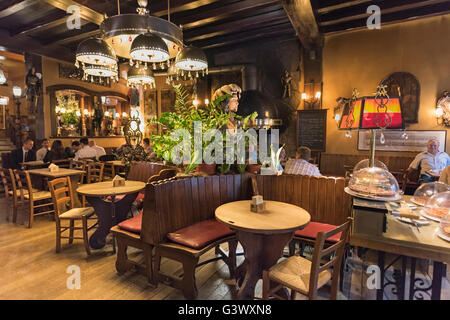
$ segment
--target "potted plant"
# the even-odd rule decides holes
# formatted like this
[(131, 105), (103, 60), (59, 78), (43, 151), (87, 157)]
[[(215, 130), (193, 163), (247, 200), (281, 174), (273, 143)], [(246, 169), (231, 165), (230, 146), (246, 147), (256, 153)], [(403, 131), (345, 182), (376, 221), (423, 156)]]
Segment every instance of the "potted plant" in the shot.
[[(244, 118), (231, 113), (227, 113), (217, 107), (219, 103), (232, 96), (226, 95), (220, 97), (203, 108), (198, 108), (194, 106), (192, 98), (189, 98), (186, 92), (179, 84), (174, 87), (176, 97), (175, 108), (176, 112), (164, 112), (159, 119), (149, 119), (148, 125), (158, 124), (162, 126), (162, 133), (158, 135), (151, 135), (151, 139), (154, 150), (157, 154), (158, 158), (163, 158), (169, 162), (173, 162), (172, 155), (173, 148), (179, 144), (181, 139), (175, 141), (172, 137), (172, 133), (176, 130), (181, 129), (187, 130), (192, 137), (194, 137), (194, 122), (201, 122), (201, 133), (202, 138), (209, 129), (221, 129), (225, 127), (228, 122), (233, 117), (243, 121), (243, 123), (247, 123), (250, 118), (254, 119), (257, 115), (256, 113)], [(189, 160), (185, 167), (185, 173), (189, 174), (195, 169), (199, 172), (203, 172), (209, 175), (214, 174), (216, 169), (216, 163), (198, 163), (201, 155), (199, 151), (194, 148), (194, 139), (191, 139), (191, 149), (193, 152), (188, 156)], [(213, 141), (202, 141), (201, 146), (202, 155), (205, 150)], [(220, 172), (228, 172), (230, 168), (225, 165), (220, 167)], [(222, 144), (225, 139), (223, 134)]]
[(261, 168), (260, 170), (260, 174), (263, 175), (279, 175), (283, 172), (280, 170), (281, 164), (280, 165), (281, 160), (280, 156), (281, 152), (283, 149), (284, 145), (283, 144), (276, 152), (270, 145), (270, 152), (271, 154), (270, 161), (264, 163)]

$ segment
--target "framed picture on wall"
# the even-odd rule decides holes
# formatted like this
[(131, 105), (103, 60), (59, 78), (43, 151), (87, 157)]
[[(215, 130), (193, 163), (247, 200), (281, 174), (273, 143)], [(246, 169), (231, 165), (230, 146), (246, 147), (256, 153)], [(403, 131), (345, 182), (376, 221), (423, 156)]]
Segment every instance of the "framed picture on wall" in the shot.
[[(385, 137), (385, 143), (381, 145), (380, 138), (381, 130), (376, 130), (376, 151), (383, 151), (406, 152), (421, 152), (427, 150), (427, 142), (432, 139), (438, 140), (440, 144), (440, 151), (446, 151), (446, 140), (447, 130), (405, 130), (407, 131), (399, 130), (382, 130)], [(360, 130), (358, 134), (358, 150), (365, 151), (370, 149), (370, 130)]]

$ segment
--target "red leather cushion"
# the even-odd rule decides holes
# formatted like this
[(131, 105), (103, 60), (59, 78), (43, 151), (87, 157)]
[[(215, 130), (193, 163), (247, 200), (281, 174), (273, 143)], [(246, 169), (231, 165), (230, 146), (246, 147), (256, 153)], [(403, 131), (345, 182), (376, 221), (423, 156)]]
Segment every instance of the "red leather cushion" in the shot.
[(119, 228), (120, 228), (127, 231), (135, 233), (140, 234), (142, 225), (142, 218), (143, 212), (141, 209), (141, 212), (136, 216), (132, 218), (125, 220), (118, 224)]
[(167, 235), (168, 239), (176, 243), (181, 244), (194, 249), (200, 249), (204, 247), (210, 243), (221, 238), (228, 236), (235, 232), (229, 228), (225, 225), (213, 219), (200, 222), (182, 229), (178, 230)]
[(143, 200), (145, 198), (145, 194), (143, 193), (139, 193), (136, 199), (134, 200), (136, 201)]
[[(295, 236), (313, 239), (316, 239), (318, 233), (322, 231), (327, 232), (328, 232), (338, 227), (337, 226), (333, 225), (315, 222), (310, 222), (305, 228), (301, 230), (297, 230), (295, 233)], [(336, 242), (340, 241), (341, 233), (339, 233), (327, 239), (327, 241)]]

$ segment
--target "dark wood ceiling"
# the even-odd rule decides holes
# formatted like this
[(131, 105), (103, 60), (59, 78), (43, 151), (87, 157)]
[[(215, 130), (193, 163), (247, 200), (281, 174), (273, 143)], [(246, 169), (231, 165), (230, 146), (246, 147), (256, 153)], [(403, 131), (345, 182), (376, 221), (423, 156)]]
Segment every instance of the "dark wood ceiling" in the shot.
[(367, 8), (371, 5), (376, 5), (380, 7), (381, 11), (381, 21), (382, 25), (390, 23), (404, 21), (412, 19), (435, 15), (450, 13), (450, 0), (349, 0), (345, 1), (339, 0), (311, 0), (311, 2), (320, 32), (325, 34), (366, 27), (367, 19), (372, 14), (367, 14)]
[[(73, 61), (76, 48), (79, 42), (91, 36), (99, 35), (99, 26), (105, 13), (109, 16), (116, 15), (118, 11), (117, 0), (4, 0), (0, 2), (0, 44), (14, 51), (27, 51), (69, 61)], [(278, 37), (296, 39), (295, 32), (283, 8), (281, 0), (170, 0), (170, 21), (183, 27), (184, 43), (211, 50), (227, 46), (231, 46), (263, 39)], [(66, 11), (69, 6), (75, 4), (81, 7), (81, 30), (69, 30), (66, 25), (67, 16)], [(150, 13), (164, 19), (168, 19), (168, 0), (151, 0), (149, 4)], [(120, 13), (135, 13), (138, 6), (136, 0), (120, 0)]]
[[(16, 52), (30, 52), (69, 61), (73, 61), (76, 48), (79, 42), (91, 36), (99, 35), (99, 25), (103, 20), (103, 15), (117, 15), (117, 0), (3, 0), (0, 3), (0, 45)], [(208, 50), (222, 50), (226, 48), (271, 39), (293, 39), (297, 38), (295, 29), (285, 11), (286, 4), (294, 0), (170, 0), (170, 20), (183, 28), (184, 42)], [(378, 4), (382, 11), (382, 23), (386, 23), (418, 17), (450, 12), (450, 0), (351, 0), (347, 1), (337, 0), (311, 0), (312, 9), (320, 32), (324, 34), (356, 28), (364, 27), (368, 16), (366, 10), (369, 4)], [(66, 10), (71, 5), (78, 5), (81, 9), (81, 30), (69, 30), (66, 25), (67, 15)], [(168, 0), (150, 0), (149, 8), (152, 15), (168, 19)], [(137, 7), (137, 0), (120, 0), (120, 13), (134, 13)]]

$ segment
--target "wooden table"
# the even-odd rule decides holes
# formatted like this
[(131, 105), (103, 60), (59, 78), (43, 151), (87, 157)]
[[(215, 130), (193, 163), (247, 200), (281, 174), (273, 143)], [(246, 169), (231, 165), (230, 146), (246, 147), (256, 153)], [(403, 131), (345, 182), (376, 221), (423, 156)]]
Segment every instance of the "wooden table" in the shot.
[[(376, 250), (379, 252), (378, 264), (382, 272), (382, 288), (378, 289), (377, 294), (377, 299), (382, 299), (383, 295), (384, 285), (385, 253), (391, 253), (399, 256), (403, 263), (400, 280), (404, 283), (398, 283), (398, 296), (402, 301), (405, 297), (405, 279), (406, 265), (408, 258), (411, 260), (411, 279), (409, 295), (405, 298), (413, 300), (415, 297), (416, 293), (425, 291), (422, 285), (421, 289), (415, 284), (422, 280), (415, 277), (415, 265), (417, 259), (427, 259), (433, 261), (433, 276), (431, 288), (425, 288), (431, 291), (430, 297), (437, 300), (440, 299), (441, 284), (444, 271), (444, 263), (450, 264), (450, 243), (442, 239), (435, 234), (435, 230), (439, 227), (439, 223), (431, 220), (429, 225), (417, 227), (400, 221), (391, 214), (387, 214), (387, 208), (385, 213), (372, 212), (368, 211), (366, 217), (370, 217), (370, 214), (385, 214), (386, 228), (385, 232), (377, 233), (355, 232), (353, 228), (350, 240), (350, 245)], [(409, 202), (412, 196), (403, 196), (402, 200)], [(354, 227), (358, 222), (354, 216)], [(378, 202), (376, 206), (380, 206), (384, 202)], [(417, 210), (423, 209), (419, 206)]]
[[(34, 175), (47, 178), (47, 179), (52, 180), (57, 178), (66, 177), (70, 177), (71, 182), (72, 186), (74, 203), (74, 207), (82, 207), (82, 206), (77, 193), (76, 190), (78, 186), (80, 178), (79, 176), (84, 173), (83, 171), (71, 169), (59, 168), (59, 170), (55, 172), (50, 172), (49, 168), (43, 168), (39, 169), (26, 170), (31, 174), (29, 175)], [(43, 185), (41, 189), (45, 189), (48, 187)]]
[(244, 201), (231, 202), (218, 207), (215, 212), (216, 219), (237, 231), (237, 237), (244, 249), (245, 262), (237, 269), (238, 283), (242, 282), (238, 294), (238, 299), (253, 299), (255, 286), (257, 282), (262, 276), (262, 271), (269, 268), (277, 263), (278, 259), (282, 256), (284, 247), (293, 239), (294, 231), (305, 227), (310, 222), (310, 216), (308, 212), (297, 206), (281, 202), (273, 201), (265, 201), (266, 205), (266, 210), (261, 213), (255, 213), (250, 210), (250, 200)]
[[(125, 182), (125, 186), (113, 187), (113, 182), (109, 181), (82, 185), (77, 190), (78, 193), (86, 196), (86, 200), (92, 205), (98, 218), (98, 228), (91, 236), (89, 240), (90, 246), (95, 249), (99, 249), (105, 246), (106, 238), (109, 233), (112, 226), (117, 224), (126, 219), (127, 213), (128, 213), (140, 190), (144, 189), (146, 184), (143, 182), (130, 180)], [(116, 195), (126, 195), (122, 199), (115, 201)], [(104, 200), (104, 198), (111, 196), (110, 200)]]
[(33, 168), (42, 168), (42, 167), (49, 164), (49, 163), (46, 164), (44, 161), (40, 160), (36, 161), (32, 161), (24, 162), (20, 163), (21, 167), (26, 169)]

